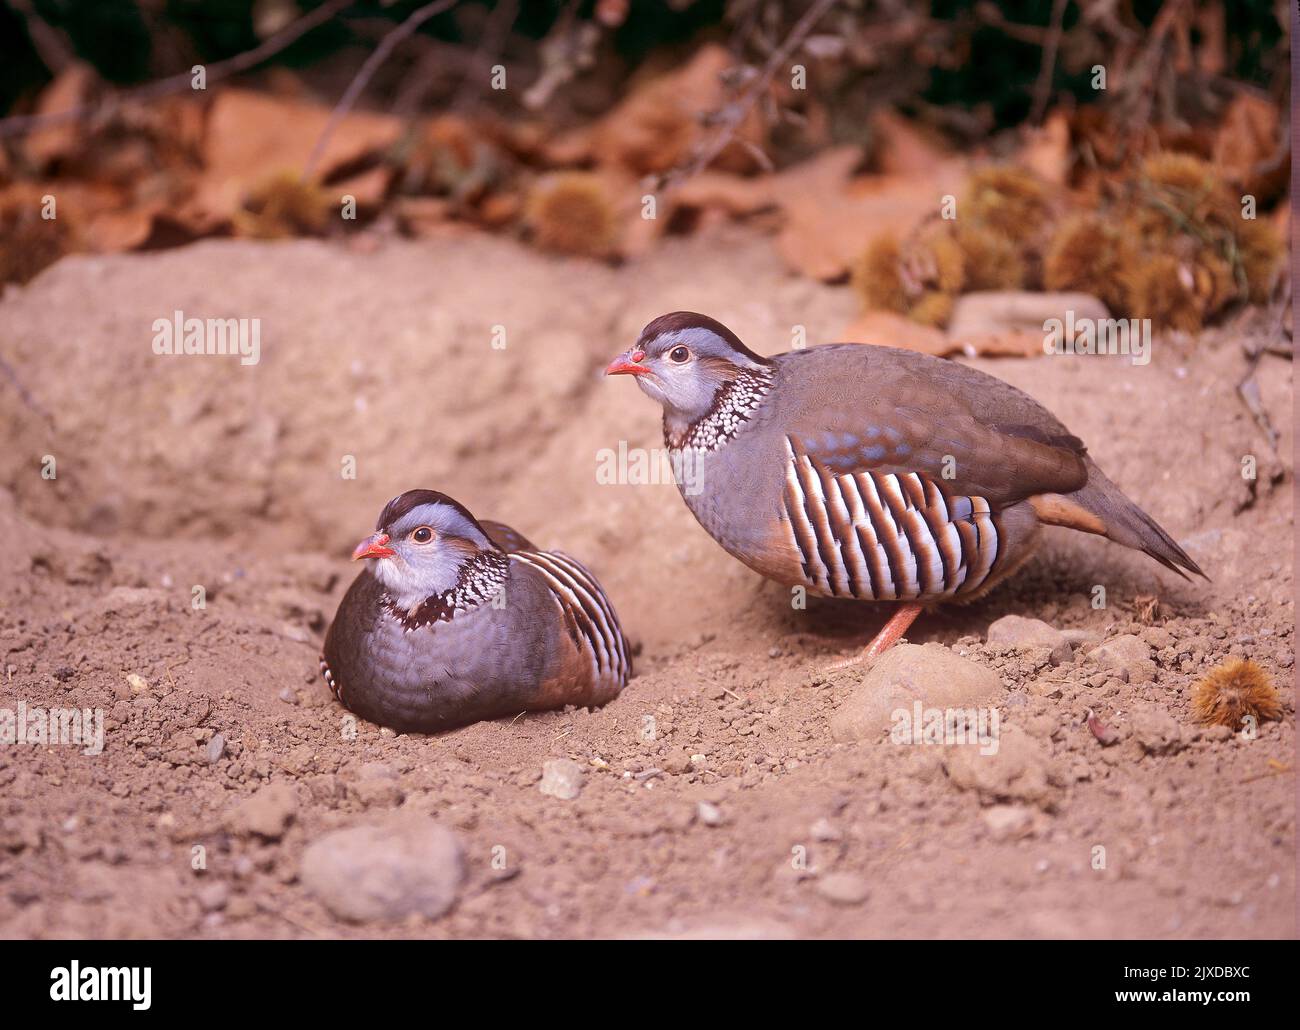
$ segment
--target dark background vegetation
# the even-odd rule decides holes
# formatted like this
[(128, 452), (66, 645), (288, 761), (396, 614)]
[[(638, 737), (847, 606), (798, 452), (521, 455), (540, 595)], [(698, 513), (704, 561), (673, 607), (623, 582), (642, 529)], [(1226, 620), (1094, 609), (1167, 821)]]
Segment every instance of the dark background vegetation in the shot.
[[(28, 33), (26, 12), (34, 12), (110, 83), (130, 86), (256, 47), (276, 17), (288, 20), (319, 5), (309, 0), (129, 0), (10, 0), (0, 4), (0, 113), (27, 107), (53, 77)], [(908, 62), (902, 69), (888, 65), (835, 84), (837, 89), (871, 89), (926, 104), (988, 112), (987, 129), (1016, 124), (1029, 114), (1030, 93), (1040, 70), (1041, 48), (1032, 30), (1045, 30), (1053, 18), (1054, 0), (935, 0), (931, 3), (882, 0), (846, 0), (842, 7), (874, 22), (912, 21), (933, 40), (929, 63)], [(705, 36), (727, 43), (754, 8), (769, 19), (771, 8), (797, 14), (801, 3), (765, 4), (755, 0), (630, 0), (624, 18), (602, 41), (601, 60), (618, 66), (618, 76), (626, 76), (651, 57)], [(334, 71), (343, 79), (384, 30), (420, 6), (419, 0), (359, 0), (337, 18), (288, 47), (264, 66), (315, 72), (318, 79)], [(1081, 102), (1096, 96), (1089, 84), (1091, 65), (1117, 56), (1107, 50), (1108, 27), (1089, 28), (1111, 12), (1117, 24), (1138, 36), (1151, 27), (1167, 0), (1126, 0), (1105, 4), (1072, 1), (1064, 4), (1062, 52), (1054, 74), (1053, 91), (1071, 93)], [(1277, 82), (1286, 65), (1285, 5), (1264, 0), (1233, 0), (1224, 6), (1227, 39), (1225, 76), (1262, 86)], [(521, 4), (502, 57), (514, 67), (537, 65), (537, 47), (562, 18), (594, 19), (597, 0), (578, 3), (535, 1)], [(467, 48), (474, 45), (496, 4), (466, 0), (417, 30), (431, 41)], [(399, 82), (404, 62), (394, 59), (382, 81)], [(491, 99), (506, 105), (517, 102), (518, 92)]]

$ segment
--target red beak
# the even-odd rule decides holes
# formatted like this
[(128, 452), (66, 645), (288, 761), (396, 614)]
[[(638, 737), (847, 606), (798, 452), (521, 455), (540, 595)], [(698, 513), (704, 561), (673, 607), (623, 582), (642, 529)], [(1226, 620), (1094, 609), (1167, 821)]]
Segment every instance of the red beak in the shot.
[(645, 351), (634, 349), (619, 356), (605, 369), (605, 375), (627, 374), (640, 376), (653, 374), (649, 368), (640, 363), (645, 359)]
[(381, 532), (373, 535), (362, 541), (355, 549), (352, 555), (352, 560), (358, 560), (364, 558), (386, 558), (394, 555), (396, 551), (386, 546), (391, 538), (386, 534)]

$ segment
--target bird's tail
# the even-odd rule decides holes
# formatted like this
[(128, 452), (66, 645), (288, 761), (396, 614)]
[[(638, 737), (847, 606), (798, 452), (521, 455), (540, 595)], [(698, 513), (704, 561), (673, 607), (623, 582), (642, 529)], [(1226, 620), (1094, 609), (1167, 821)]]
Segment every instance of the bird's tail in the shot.
[(1074, 524), (1075, 528), (1084, 528), (1097, 532), (1118, 543), (1144, 552), (1163, 565), (1186, 579), (1184, 570), (1209, 579), (1202, 570), (1155, 520), (1124, 495), (1122, 491), (1104, 475), (1090, 458), (1086, 458), (1088, 480), (1086, 485), (1064, 498), (1096, 517), (1097, 523), (1087, 527)]

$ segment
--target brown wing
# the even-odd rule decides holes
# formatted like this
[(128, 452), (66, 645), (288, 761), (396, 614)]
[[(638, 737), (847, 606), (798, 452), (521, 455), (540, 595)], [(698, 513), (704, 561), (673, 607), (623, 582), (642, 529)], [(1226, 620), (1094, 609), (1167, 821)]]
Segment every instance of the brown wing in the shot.
[(492, 543), (502, 551), (506, 553), (511, 553), (517, 551), (533, 551), (538, 549), (529, 540), (516, 530), (502, 523), (488, 520), (481, 520), (479, 524)]
[(984, 498), (995, 511), (1041, 493), (1067, 494), (1082, 487), (1088, 480), (1084, 446), (1058, 420), (1026, 394), (990, 376), (958, 364), (907, 351), (853, 345), (818, 348), (789, 354), (791, 409), (784, 422), (788, 437), (814, 461), (840, 476), (864, 472), (904, 475), (915, 473), (942, 484), (945, 489), (961, 495)]
[(613, 683), (616, 690), (626, 683), (632, 669), (630, 650), (613, 607), (600, 585), (586, 568), (563, 552), (524, 551), (515, 551), (512, 559), (537, 573), (559, 606), (567, 636), (589, 665), (587, 672), (594, 685)]

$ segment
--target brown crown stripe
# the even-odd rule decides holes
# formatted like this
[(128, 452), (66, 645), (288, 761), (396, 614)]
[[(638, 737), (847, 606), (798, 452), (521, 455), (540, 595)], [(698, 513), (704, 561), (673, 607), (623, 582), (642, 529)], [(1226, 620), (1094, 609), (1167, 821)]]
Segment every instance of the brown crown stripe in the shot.
[(417, 507), (430, 504), (447, 506), (455, 510), (486, 537), (487, 535), (475, 517), (461, 503), (441, 492), (425, 489), (417, 489), (407, 491), (391, 499), (380, 514), (376, 524), (376, 531), (385, 530)]
[(722, 339), (737, 353), (758, 364), (771, 365), (771, 360), (752, 351), (738, 338), (734, 332), (715, 319), (701, 313), (688, 311), (677, 311), (660, 316), (648, 324), (642, 331), (638, 339), (638, 346), (646, 345), (665, 333), (677, 332), (694, 328), (700, 328), (710, 331)]

